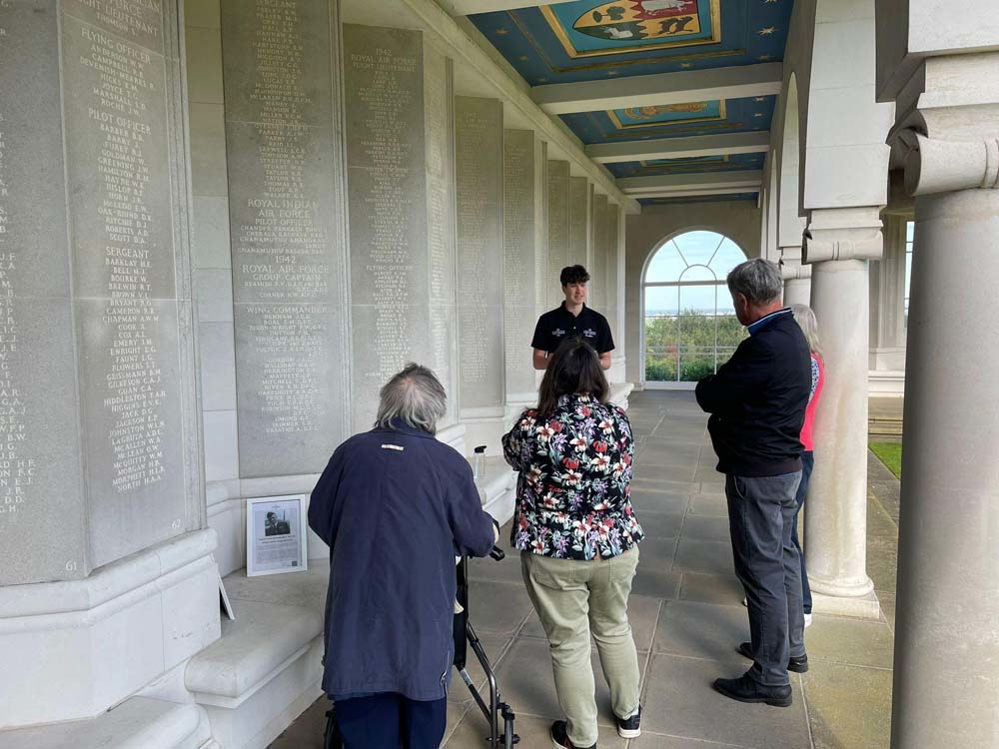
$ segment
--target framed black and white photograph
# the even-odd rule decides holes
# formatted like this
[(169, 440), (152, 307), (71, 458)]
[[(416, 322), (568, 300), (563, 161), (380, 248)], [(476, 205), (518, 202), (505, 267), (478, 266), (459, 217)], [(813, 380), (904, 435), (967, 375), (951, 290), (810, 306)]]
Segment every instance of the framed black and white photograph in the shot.
[(247, 554), (247, 576), (269, 575), (307, 570), (307, 495), (284, 495), (283, 496), (252, 498), (247, 500), (246, 544)]

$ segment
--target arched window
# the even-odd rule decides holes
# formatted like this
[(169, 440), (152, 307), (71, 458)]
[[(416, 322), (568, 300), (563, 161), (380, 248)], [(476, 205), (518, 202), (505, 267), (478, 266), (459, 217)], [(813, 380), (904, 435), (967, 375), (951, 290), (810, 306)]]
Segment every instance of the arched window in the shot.
[(732, 240), (718, 233), (706, 231), (691, 231), (679, 235), (662, 244), (647, 263), (643, 281), (644, 319), (643, 357), (646, 383), (650, 386), (677, 387), (679, 383), (690, 383), (717, 371), (718, 366), (729, 358), (746, 333), (736, 318), (725, 280), (730, 270), (747, 258)]

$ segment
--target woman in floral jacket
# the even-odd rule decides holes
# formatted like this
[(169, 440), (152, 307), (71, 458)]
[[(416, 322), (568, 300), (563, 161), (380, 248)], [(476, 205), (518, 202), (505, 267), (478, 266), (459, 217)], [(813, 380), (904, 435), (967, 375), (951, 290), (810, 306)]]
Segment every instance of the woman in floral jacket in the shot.
[(526, 410), (503, 440), (505, 458), (519, 473), (516, 510), (511, 541), (521, 552), (523, 579), (550, 643), (556, 690), (567, 721), (556, 721), (551, 728), (554, 745), (570, 749), (588, 749), (597, 743), (597, 713), (590, 655), (590, 632), (596, 641), (604, 674), (609, 686), (619, 734), (627, 739), (640, 735), (639, 676), (638, 661), (626, 607), (638, 560), (638, 542), (644, 537), (629, 500), (634, 448), (630, 425), (623, 409), (606, 403), (609, 389), (594, 348), (578, 338), (562, 343), (551, 359), (540, 388), (538, 407)]

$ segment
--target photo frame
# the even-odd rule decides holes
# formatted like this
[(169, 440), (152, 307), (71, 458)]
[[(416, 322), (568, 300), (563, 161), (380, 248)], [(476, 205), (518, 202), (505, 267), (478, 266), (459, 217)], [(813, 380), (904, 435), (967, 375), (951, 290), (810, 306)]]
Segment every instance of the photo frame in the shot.
[(251, 498), (246, 499), (246, 573), (248, 577), (304, 571), (308, 569), (307, 538), (308, 530), (307, 519), (308, 495), (301, 494)]

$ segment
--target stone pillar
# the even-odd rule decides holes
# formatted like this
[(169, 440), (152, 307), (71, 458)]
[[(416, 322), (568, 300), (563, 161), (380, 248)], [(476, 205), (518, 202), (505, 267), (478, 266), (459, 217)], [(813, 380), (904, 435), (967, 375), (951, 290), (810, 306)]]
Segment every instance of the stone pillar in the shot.
[(815, 598), (814, 611), (878, 618), (880, 611), (866, 567), (867, 464), (868, 280), (868, 261), (879, 258), (882, 248), (879, 207), (812, 211), (803, 253), (805, 262), (812, 266), (811, 304), (818, 320), (826, 368), (826, 378), (815, 427), (815, 469), (811, 480), (806, 518), (806, 550), (809, 578)]
[(563, 300), (559, 279), (561, 269), (570, 263), (570, 210), (569, 206), (570, 194), (569, 162), (558, 160), (548, 160), (548, 271), (544, 283), (549, 309), (558, 306)]
[(503, 238), (504, 154), (503, 103), (496, 99), (455, 97), (455, 163), (456, 177), (459, 358), (459, 417), (466, 426), (468, 445), (487, 444), (491, 453), (501, 452), (499, 440), (502, 434), (506, 390), (504, 361), (504, 242)]
[(905, 311), (904, 307), (906, 239), (906, 217), (898, 214), (885, 214), (884, 252), (882, 259), (871, 266), (871, 294), (870, 299), (871, 321), (871, 337), (870, 370), (902, 372), (905, 368)]
[(800, 246), (789, 246), (780, 248), (780, 258), (779, 262), (784, 282), (784, 292), (783, 297), (785, 305), (798, 304), (811, 305), (811, 284), (812, 270), (810, 266), (802, 264), (801, 259), (802, 250)]
[(996, 725), (996, 686), (999, 682), (999, 578), (996, 574), (996, 534), (999, 527), (998, 422), (995, 411), (999, 388), (994, 373), (999, 363), (996, 346), (995, 279), (999, 277), (999, 97), (995, 84), (999, 62), (999, 52), (927, 59), (913, 77), (922, 83), (918, 104), (892, 135), (904, 161), (906, 190), (916, 196), (915, 254), (913, 258), (908, 329), (903, 472), (899, 536), (892, 736), (893, 749), (936, 749), (940, 747), (999, 747)]
[(0, 727), (92, 717), (120, 702), (219, 637), (218, 574), (214, 560), (215, 534), (206, 529), (190, 248), (190, 195), (179, 14), (176, 0), (115, 5), (53, 1), (0, 3), (0, 303), (0, 623), (0, 647), (6, 667), (0, 682)]

